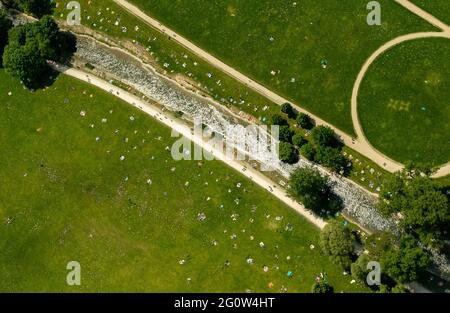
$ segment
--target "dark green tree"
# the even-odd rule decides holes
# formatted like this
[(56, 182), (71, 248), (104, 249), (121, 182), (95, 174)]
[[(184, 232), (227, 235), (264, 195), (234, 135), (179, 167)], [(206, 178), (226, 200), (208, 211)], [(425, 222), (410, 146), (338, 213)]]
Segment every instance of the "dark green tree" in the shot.
[(307, 209), (315, 211), (317, 213), (324, 208), (326, 208), (326, 200), (328, 199), (330, 191), (328, 179), (320, 175), (320, 174), (317, 170), (309, 168), (298, 168), (290, 175), (288, 194), (293, 198), (301, 202)]
[(289, 126), (280, 126), (279, 129), (279, 140), (283, 142), (285, 142), (292, 143), (292, 138), (294, 134), (294, 131), (291, 130)]
[(293, 164), (297, 162), (298, 162), (299, 159), (297, 151), (293, 145), (287, 142), (280, 142), (279, 145), (279, 159), (284, 162), (289, 164)]
[(297, 115), (297, 113), (294, 109), (290, 103), (284, 103), (281, 107), (281, 111), (286, 114), (287, 114), (288, 117), (291, 118), (295, 119)]
[(38, 42), (34, 40), (30, 40), (24, 45), (19, 45), (16, 41), (6, 46), (3, 57), (3, 64), (7, 72), (21, 80), (25, 86), (33, 88), (42, 77), (48, 69), (46, 61), (41, 55)]
[(387, 214), (402, 212), (402, 217), (400, 224), (406, 232), (413, 235), (425, 244), (439, 247), (445, 237), (445, 232), (450, 222), (450, 204), (449, 199), (439, 184), (429, 177), (420, 175), (412, 176), (406, 173), (396, 175), (386, 181), (382, 190), (379, 205), (380, 209)]
[(322, 231), (320, 237), (320, 245), (325, 255), (327, 255), (332, 262), (341, 265), (345, 269), (349, 269), (352, 263), (353, 251), (353, 239), (351, 233), (348, 228), (344, 226), (336, 221), (333, 221), (326, 225)]
[(279, 114), (274, 114), (273, 116), (272, 114), (270, 121), (271, 125), (287, 126), (289, 125), (287, 120), (282, 116)]
[(318, 146), (316, 150), (315, 160), (319, 163), (337, 173), (342, 172), (347, 173), (347, 166), (348, 160), (341, 152), (338, 148), (326, 147), (322, 146)]
[(308, 143), (308, 141), (300, 134), (295, 134), (292, 138), (292, 143), (299, 148), (300, 148), (304, 145)]
[(55, 2), (51, 0), (3, 0), (7, 6), (16, 8), (26, 13), (36, 16), (37, 18), (41, 18), (42, 16), (52, 14), (53, 10), (55, 6)]
[(299, 113), (297, 116), (296, 121), (299, 126), (304, 129), (308, 129), (306, 130), (312, 129), (314, 125), (310, 116), (304, 113)]
[(301, 155), (305, 157), (307, 159), (311, 161), (314, 161), (315, 159), (316, 151), (314, 147), (311, 143), (307, 143), (302, 146), (301, 145), (300, 151)]
[(389, 276), (401, 283), (405, 283), (415, 281), (419, 276), (430, 264), (430, 260), (428, 255), (423, 249), (419, 247), (416, 239), (410, 235), (406, 235), (401, 239), (399, 247), (393, 246), (382, 255), (381, 260), (381, 264), (382, 266)]
[(334, 131), (330, 128), (325, 126), (318, 126), (314, 128), (313, 128), (311, 132), (311, 135), (313, 143), (318, 146), (332, 147), (336, 147), (339, 146), (337, 139), (336, 139)]

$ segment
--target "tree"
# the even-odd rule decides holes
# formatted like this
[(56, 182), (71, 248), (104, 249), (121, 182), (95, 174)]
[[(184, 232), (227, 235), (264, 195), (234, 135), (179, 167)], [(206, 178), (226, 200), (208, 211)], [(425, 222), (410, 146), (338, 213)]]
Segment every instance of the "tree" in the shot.
[(346, 157), (342, 155), (340, 149), (330, 147), (318, 146), (316, 151), (315, 160), (319, 163), (337, 173), (344, 171), (344, 174), (347, 170), (347, 165), (348, 161)]
[(420, 175), (412, 176), (408, 173), (403, 172), (397, 174), (393, 177), (385, 181), (381, 194), (379, 206), (384, 213), (389, 214), (400, 212), (402, 213), (402, 218), (399, 223), (405, 231), (419, 239), (425, 244), (439, 246), (444, 238), (444, 234), (450, 220), (450, 202), (448, 197), (440, 186), (429, 177)]
[(345, 269), (349, 269), (352, 262), (353, 250), (353, 239), (351, 234), (348, 228), (343, 226), (337, 222), (333, 221), (325, 226), (320, 235), (320, 243), (322, 250), (330, 259), (334, 263), (341, 265)]
[(287, 120), (282, 116), (278, 114), (274, 114), (273, 116), (272, 114), (270, 121), (271, 125), (286, 126), (288, 126), (289, 125)]
[(284, 103), (281, 107), (281, 111), (286, 114), (287, 114), (288, 117), (291, 118), (295, 119), (297, 114), (297, 113), (294, 109), (290, 103)]
[(299, 148), (300, 148), (308, 142), (301, 134), (295, 134), (292, 138), (292, 143)]
[(30, 87), (35, 87), (42, 83), (42, 76), (48, 69), (46, 62), (49, 60), (57, 61), (61, 55), (63, 55), (68, 47), (64, 37), (62, 37), (57, 24), (50, 16), (44, 16), (40, 21), (15, 27), (8, 32), (8, 46), (5, 47), (3, 62), (5, 69), (14, 76), (22, 80), (25, 86)]
[(50, 0), (8, 0), (4, 1), (6, 5), (14, 7), (20, 10), (33, 15), (39, 18), (43, 17), (41, 16), (52, 14), (54, 8), (55, 2)]
[(316, 151), (314, 147), (311, 143), (307, 143), (302, 146), (301, 145), (300, 151), (301, 155), (302, 155), (307, 159), (311, 161), (314, 161), (315, 159)]
[(290, 143), (292, 142), (292, 138), (294, 134), (294, 132), (288, 127), (290, 126), (280, 126), (279, 129), (279, 140), (283, 142), (287, 142)]
[(358, 282), (366, 283), (367, 276), (370, 271), (367, 268), (368, 263), (372, 260), (365, 254), (361, 254), (355, 262), (351, 264), (351, 274), (354, 279), (360, 281)]
[(327, 283), (329, 282), (322, 280), (319, 281), (314, 283), (311, 290), (312, 293), (334, 293), (334, 288)]
[(317, 170), (309, 168), (298, 168), (290, 175), (288, 194), (293, 198), (301, 202), (307, 209), (315, 211), (317, 213), (327, 205), (326, 201), (327, 201), (330, 191), (329, 186), (329, 182), (327, 178), (320, 175), (320, 174)]
[(337, 139), (336, 139), (334, 131), (330, 128), (325, 126), (316, 126), (311, 132), (311, 136), (314, 144), (318, 146), (330, 147), (334, 147), (338, 146)]
[(47, 64), (45, 59), (41, 56), (38, 43), (35, 41), (28, 41), (27, 44), (22, 46), (17, 43), (10, 43), (5, 49), (3, 57), (3, 64), (7, 72), (21, 80), (26, 87), (34, 87), (36, 83), (40, 80), (42, 76), (47, 70)]
[(289, 164), (293, 164), (297, 162), (299, 160), (297, 152), (293, 145), (287, 142), (280, 142), (279, 145), (279, 159), (284, 162)]
[(4, 48), (8, 41), (8, 32), (11, 27), (12, 27), (12, 23), (10, 19), (7, 16), (5, 11), (1, 8), (0, 9), (0, 66), (2, 62), (2, 56), (4, 49)]
[(299, 113), (297, 116), (296, 121), (297, 123), (301, 128), (309, 130), (310, 129), (314, 127), (312, 120), (309, 115), (308, 115), (304, 113)]
[(410, 235), (406, 235), (401, 239), (399, 248), (394, 246), (383, 254), (381, 258), (381, 264), (385, 271), (393, 278), (402, 284), (416, 280), (419, 276), (430, 264), (430, 259), (426, 252), (418, 246), (416, 239)]

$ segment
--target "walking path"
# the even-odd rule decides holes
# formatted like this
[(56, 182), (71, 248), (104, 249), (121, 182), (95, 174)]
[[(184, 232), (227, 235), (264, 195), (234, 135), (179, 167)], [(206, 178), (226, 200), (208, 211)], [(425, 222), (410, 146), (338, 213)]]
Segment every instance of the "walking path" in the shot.
[[(294, 103), (272, 91), (216, 58), (190, 41), (143, 12), (136, 6), (125, 0), (112, 0), (117, 4), (152, 27), (164, 34), (172, 38), (187, 49), (214, 66), (275, 103), (280, 105), (287, 102), (292, 103), (297, 111), (309, 114), (315, 120), (317, 124), (331, 127), (346, 145), (370, 159), (389, 172), (395, 172), (401, 170), (404, 166), (399, 162), (393, 160), (373, 147), (367, 139), (364, 134), (357, 115), (357, 96), (362, 79), (372, 63), (377, 57), (390, 48), (405, 41), (419, 38), (436, 37), (443, 37), (450, 38), (446, 35), (450, 33), (450, 27), (433, 16), (418, 7), (407, 0), (395, 0), (401, 5), (413, 13), (419, 16), (444, 31), (440, 33), (421, 33), (401, 36), (392, 40), (384, 45), (379, 49), (367, 60), (358, 76), (354, 86), (352, 97), (352, 119), (357, 135), (357, 139), (353, 138), (317, 116), (303, 109)], [(439, 171), (433, 177), (441, 177), (450, 174), (450, 163), (437, 170)], [(440, 36), (433, 34), (440, 34)]]
[(321, 229), (327, 224), (324, 220), (316, 216), (309, 211), (301, 204), (293, 200), (286, 195), (286, 191), (255, 169), (246, 166), (238, 161), (227, 158), (225, 152), (205, 141), (200, 137), (193, 134), (189, 126), (177, 120), (155, 107), (133, 95), (97, 77), (77, 69), (64, 67), (59, 65), (52, 64), (52, 67), (65, 74), (88, 83), (110, 93), (146, 113), (167, 126), (176, 131), (182, 136), (184, 136), (213, 155), (218, 160), (222, 161), (248, 178), (252, 181), (268, 191), (274, 196), (292, 208), (316, 226)]

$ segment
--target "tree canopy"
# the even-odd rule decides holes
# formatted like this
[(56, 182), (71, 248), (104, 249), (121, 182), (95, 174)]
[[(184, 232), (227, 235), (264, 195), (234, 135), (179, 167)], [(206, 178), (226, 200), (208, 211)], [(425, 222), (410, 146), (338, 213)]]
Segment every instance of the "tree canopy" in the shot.
[(390, 276), (402, 284), (416, 280), (419, 276), (430, 264), (430, 260), (427, 254), (418, 244), (417, 240), (408, 234), (401, 239), (399, 247), (392, 246), (392, 248), (386, 251), (381, 258), (381, 265)]
[(329, 257), (331, 261), (340, 265), (345, 269), (349, 269), (352, 262), (353, 248), (353, 239), (351, 234), (348, 228), (343, 226), (337, 222), (333, 221), (325, 226), (321, 233), (320, 238), (320, 244), (323, 252)]

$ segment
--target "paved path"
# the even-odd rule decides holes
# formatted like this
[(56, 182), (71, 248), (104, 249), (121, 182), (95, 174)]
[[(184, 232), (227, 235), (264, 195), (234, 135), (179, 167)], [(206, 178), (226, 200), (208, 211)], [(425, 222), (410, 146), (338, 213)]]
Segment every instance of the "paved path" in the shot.
[(286, 191), (258, 171), (235, 160), (231, 160), (225, 156), (226, 154), (201, 138), (193, 135), (189, 126), (177, 120), (155, 107), (133, 95), (97, 77), (82, 71), (76, 69), (63, 67), (62, 66), (52, 65), (57, 70), (67, 75), (78, 79), (88, 83), (110, 93), (146, 113), (165, 125), (176, 131), (207, 151), (214, 155), (215, 159), (222, 161), (232, 168), (239, 172), (255, 183), (269, 192), (274, 196), (292, 208), (316, 226), (321, 229), (327, 224), (324, 220), (314, 215), (309, 211), (305, 209), (303, 205), (293, 200), (286, 195)]
[(155, 19), (142, 12), (139, 8), (125, 0), (115, 0), (113, 1), (129, 12), (139, 18), (152, 27), (172, 38), (187, 49), (217, 68), (226, 73), (237, 80), (275, 103), (280, 105), (287, 102), (292, 103), (297, 110), (308, 114), (315, 120), (318, 125), (323, 125), (331, 127), (346, 145), (369, 158), (388, 171), (394, 172), (402, 169), (402, 165), (386, 157), (375, 150), (365, 141), (361, 141), (353, 138), (315, 115), (301, 108), (291, 101), (279, 95), (231, 67), (221, 61), (196, 45), (161, 23)]

